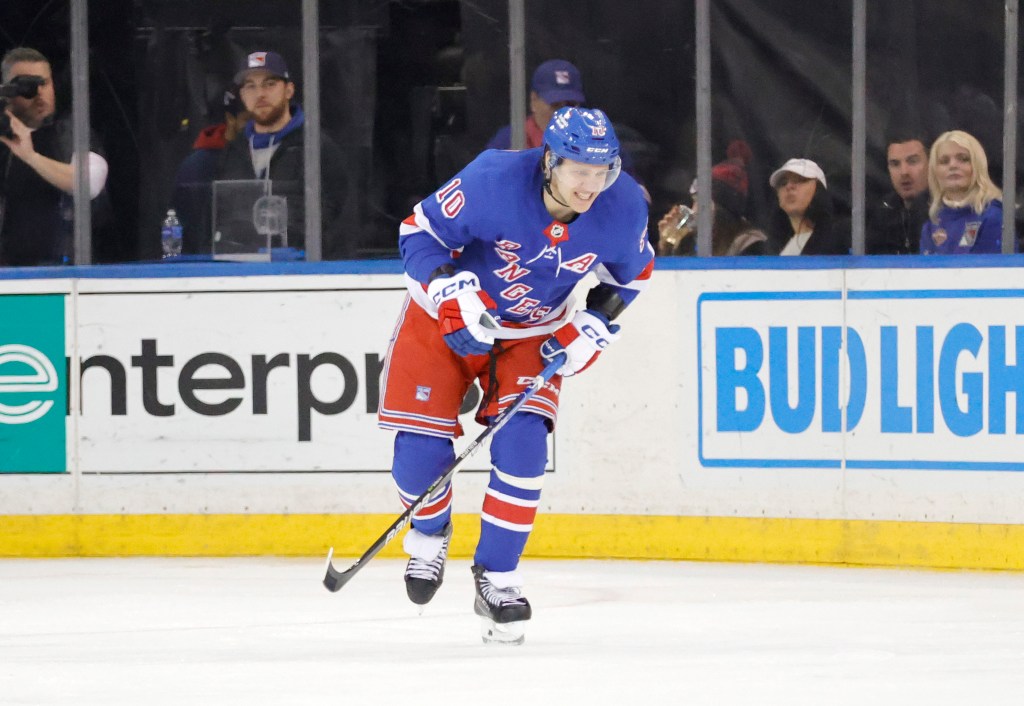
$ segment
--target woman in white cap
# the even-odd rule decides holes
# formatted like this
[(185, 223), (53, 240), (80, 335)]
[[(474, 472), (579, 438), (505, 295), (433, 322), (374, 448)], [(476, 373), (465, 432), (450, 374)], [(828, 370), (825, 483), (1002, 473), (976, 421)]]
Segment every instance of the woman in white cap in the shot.
[(920, 247), (923, 254), (1002, 253), (1002, 192), (992, 181), (988, 172), (987, 157), (979, 141), (967, 132), (955, 130), (941, 134), (930, 149), (928, 177), (931, 200), (929, 216), (922, 229)]
[(777, 193), (779, 206), (772, 215), (768, 230), (778, 252), (782, 255), (832, 255), (849, 254), (849, 236), (835, 227), (832, 200), (828, 192), (824, 172), (813, 160), (795, 158), (789, 160), (772, 174), (768, 182)]

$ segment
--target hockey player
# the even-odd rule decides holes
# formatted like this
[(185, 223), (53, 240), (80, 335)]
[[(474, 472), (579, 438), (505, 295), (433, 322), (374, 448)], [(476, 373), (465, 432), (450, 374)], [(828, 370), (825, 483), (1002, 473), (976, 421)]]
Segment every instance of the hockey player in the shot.
[[(646, 285), (655, 258), (647, 237), (647, 206), (637, 182), (621, 172), (620, 147), (611, 123), (600, 110), (566, 107), (555, 113), (545, 132), (544, 146), (524, 151), (487, 150), (435, 193), (418, 204), (401, 226), (399, 243), (409, 292), (386, 358), (379, 426), (397, 431), (392, 473), (403, 503), (408, 508), (454, 458), (452, 439), (463, 434), (456, 415), (468, 389), (476, 379), (484, 392), (476, 420), (485, 425), (518, 395), (549, 360), (564, 351), (568, 361), (491, 440), (491, 474), (481, 514), (481, 531), (472, 569), (476, 587), (475, 612), (484, 618), (484, 641), (523, 642), (522, 624), (532, 616), (517, 568), (536, 514), (544, 478), (548, 434), (555, 424), (561, 379), (584, 371), (619, 334), (614, 320)], [(415, 604), (427, 604), (442, 583), (451, 532), (452, 486), (448, 482), (414, 517), (403, 544), (410, 557), (405, 574), (408, 596)], [(577, 283), (591, 272), (599, 280), (586, 297), (586, 309), (575, 313), (570, 295)]]

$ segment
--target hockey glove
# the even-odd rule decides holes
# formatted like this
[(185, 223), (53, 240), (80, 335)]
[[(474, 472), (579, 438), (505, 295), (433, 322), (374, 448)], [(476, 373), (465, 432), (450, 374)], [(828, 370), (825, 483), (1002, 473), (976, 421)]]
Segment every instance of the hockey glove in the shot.
[(460, 356), (487, 354), (494, 344), (494, 337), (486, 332), (488, 328), (497, 328), (497, 305), (488, 293), (481, 289), (477, 275), (467, 271), (461, 271), (446, 277), (438, 277), (428, 284), (427, 295), (438, 307), (438, 321), (441, 333), (447, 345)]
[(619, 325), (611, 324), (605, 314), (589, 309), (584, 311), (577, 312), (572, 321), (555, 331), (554, 335), (541, 345), (540, 353), (546, 360), (551, 361), (559, 354), (564, 352), (567, 359), (565, 364), (559, 369), (558, 374), (567, 377), (580, 373), (592, 364), (603, 350), (618, 338)]

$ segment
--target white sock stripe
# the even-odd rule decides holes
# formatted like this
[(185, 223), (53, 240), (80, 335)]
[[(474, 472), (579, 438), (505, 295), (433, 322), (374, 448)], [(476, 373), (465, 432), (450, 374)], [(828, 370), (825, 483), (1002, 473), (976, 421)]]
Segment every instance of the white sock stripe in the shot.
[(533, 500), (529, 500), (516, 497), (488, 488), (486, 494), (500, 501), (517, 506), (530, 508), (539, 506), (539, 499)]
[[(414, 513), (414, 517), (419, 520), (423, 520), (435, 518), (444, 514), (451, 506), (452, 497), (450, 493), (440, 499), (426, 504)], [(403, 498), (403, 504), (407, 509), (413, 504), (410, 502), (406, 502)]]
[(544, 474), (533, 478), (523, 478), (506, 473), (496, 468), (492, 469), (500, 481), (509, 485), (525, 490), (531, 490), (538, 491), (542, 489), (544, 482)]
[(532, 523), (527, 525), (512, 523), (495, 517), (487, 513), (481, 513), (481, 520), (507, 530), (523, 533), (528, 533), (532, 531), (533, 527)]
[[(436, 491), (431, 497), (428, 502), (428, 504), (436, 502), (451, 491), (452, 485), (449, 481), (443, 488)], [(397, 488), (400, 497), (407, 506), (419, 498), (419, 494), (414, 495), (407, 492), (400, 488)]]

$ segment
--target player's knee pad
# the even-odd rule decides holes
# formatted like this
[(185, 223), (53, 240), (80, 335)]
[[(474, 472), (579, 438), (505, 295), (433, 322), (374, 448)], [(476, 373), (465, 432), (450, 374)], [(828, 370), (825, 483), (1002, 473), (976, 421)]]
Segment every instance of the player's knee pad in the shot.
[(392, 474), (401, 491), (416, 497), (428, 487), (454, 459), (453, 445), (451, 439), (410, 432), (398, 432), (395, 439)]
[(547, 438), (548, 430), (545, 418), (539, 415), (527, 412), (521, 412), (512, 416), (505, 426), (495, 434), (491, 444), (491, 457), (494, 467), (503, 473), (520, 478), (542, 478), (547, 461)]

